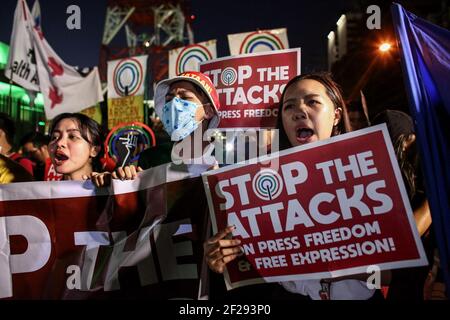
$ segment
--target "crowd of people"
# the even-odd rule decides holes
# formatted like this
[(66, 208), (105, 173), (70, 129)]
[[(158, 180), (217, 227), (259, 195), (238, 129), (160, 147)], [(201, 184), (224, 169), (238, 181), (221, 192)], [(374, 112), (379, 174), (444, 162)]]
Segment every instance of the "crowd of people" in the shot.
[[(14, 124), (8, 115), (0, 113), (0, 183), (48, 180), (46, 172), (51, 164), (63, 180), (82, 180), (91, 179), (99, 188), (107, 185), (111, 178), (122, 179), (135, 179), (139, 171), (169, 163), (184, 144), (192, 144), (197, 133), (201, 138), (206, 130), (218, 127), (220, 104), (217, 92), (209, 78), (198, 72), (187, 72), (158, 83), (155, 89), (155, 111), (171, 141), (161, 143), (142, 152), (137, 166), (118, 167), (113, 172), (104, 172), (100, 160), (104, 153), (103, 135), (99, 124), (87, 116), (77, 113), (60, 115), (53, 119), (48, 136), (37, 132), (29, 133), (21, 139), (20, 152), (13, 148), (14, 134)], [(227, 265), (241, 254), (240, 241), (230, 237), (234, 226), (229, 226), (215, 234), (209, 234), (204, 244), (204, 259), (209, 268), (210, 299), (231, 299), (249, 296), (279, 299), (315, 300), (320, 299), (381, 300), (385, 299), (418, 301), (434, 297), (446, 298), (441, 288), (440, 294), (433, 293), (436, 283), (443, 283), (438, 264), (438, 255), (434, 239), (431, 216), (423, 181), (412, 119), (401, 111), (387, 109), (373, 118), (371, 124), (386, 123), (394, 146), (413, 211), (416, 224), (427, 254), (429, 265), (424, 267), (401, 269), (383, 272), (383, 289), (368, 289), (366, 282), (368, 275), (362, 274), (338, 278), (294, 281), (248, 286), (229, 291), (225, 289), (223, 274)], [(277, 124), (281, 150), (322, 140), (347, 132), (352, 127), (341, 89), (328, 73), (310, 73), (293, 77), (285, 86), (279, 103)], [(203, 141), (202, 150), (207, 150), (208, 141)], [(184, 161), (193, 155), (181, 154)], [(213, 163), (208, 170), (218, 168), (217, 163)], [(195, 155), (203, 158), (205, 154)]]

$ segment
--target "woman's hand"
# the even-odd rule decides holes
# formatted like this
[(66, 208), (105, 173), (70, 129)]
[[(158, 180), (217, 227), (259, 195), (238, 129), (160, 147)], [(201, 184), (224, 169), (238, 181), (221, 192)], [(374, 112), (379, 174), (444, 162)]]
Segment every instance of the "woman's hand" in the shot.
[(112, 178), (114, 179), (127, 180), (134, 180), (137, 176), (137, 172), (140, 172), (144, 170), (140, 167), (135, 167), (134, 165), (130, 165), (128, 166), (120, 167), (117, 169), (112, 173)]
[(226, 264), (233, 260), (240, 255), (241, 251), (240, 246), (241, 241), (237, 239), (223, 239), (231, 234), (231, 232), (236, 228), (233, 226), (228, 226), (228, 227), (220, 231), (215, 235), (204, 242), (204, 253), (206, 261), (208, 265), (211, 270), (217, 273), (223, 273), (225, 269)]
[(100, 173), (94, 172), (91, 173), (90, 177), (86, 176), (87, 175), (83, 176), (83, 179), (86, 180), (90, 178), (96, 187), (103, 187), (111, 185), (111, 179), (129, 180), (133, 180), (137, 177), (137, 173), (144, 170), (140, 167), (135, 168), (134, 164), (129, 166), (125, 166), (124, 168), (120, 167), (113, 172), (112, 173), (108, 172), (104, 172)]

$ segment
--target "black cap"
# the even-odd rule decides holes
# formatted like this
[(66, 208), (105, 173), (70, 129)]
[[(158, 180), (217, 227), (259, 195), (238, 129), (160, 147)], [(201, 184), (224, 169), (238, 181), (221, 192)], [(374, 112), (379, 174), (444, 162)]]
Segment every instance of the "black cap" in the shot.
[(397, 110), (386, 110), (379, 113), (375, 116), (371, 122), (372, 125), (378, 125), (376, 124), (386, 123), (390, 135), (393, 142), (397, 140), (399, 136), (403, 134), (408, 135), (414, 133), (414, 124), (412, 118), (407, 114), (401, 111)]

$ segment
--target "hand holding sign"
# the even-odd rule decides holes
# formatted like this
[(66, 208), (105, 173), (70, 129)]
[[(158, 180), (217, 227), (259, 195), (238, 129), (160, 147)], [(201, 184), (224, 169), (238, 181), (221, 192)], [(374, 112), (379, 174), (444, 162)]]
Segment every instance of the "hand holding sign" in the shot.
[(111, 183), (111, 179), (129, 180), (133, 180), (137, 177), (137, 173), (144, 170), (140, 167), (136, 167), (133, 165), (128, 165), (130, 166), (120, 167), (115, 171), (111, 173), (109, 172), (101, 172), (103, 173), (92, 172), (90, 177), (86, 176), (83, 176), (83, 180), (91, 179), (93, 183), (96, 187), (108, 187)]
[(236, 228), (233, 226), (229, 226), (220, 231), (215, 235), (204, 242), (204, 246), (205, 258), (209, 267), (216, 273), (223, 273), (225, 269), (225, 265), (230, 262), (234, 260), (241, 252), (239, 245), (241, 241), (237, 239), (236, 240), (230, 239), (232, 240), (223, 239), (232, 233), (231, 232)]

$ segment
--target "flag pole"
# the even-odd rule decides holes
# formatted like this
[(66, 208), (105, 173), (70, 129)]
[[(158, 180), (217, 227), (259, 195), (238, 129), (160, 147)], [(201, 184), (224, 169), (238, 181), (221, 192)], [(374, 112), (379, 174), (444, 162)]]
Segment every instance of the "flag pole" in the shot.
[(10, 85), (9, 90), (9, 94), (8, 109), (8, 113), (11, 117), (12, 116), (11, 111), (12, 113), (12, 94), (13, 76), (13, 69), (11, 68), (10, 67), (11, 73), (9, 84)]

